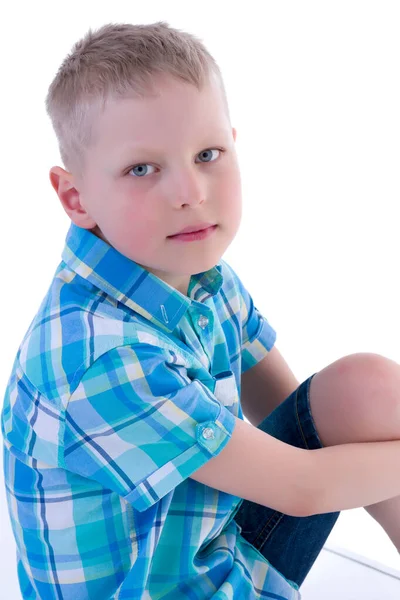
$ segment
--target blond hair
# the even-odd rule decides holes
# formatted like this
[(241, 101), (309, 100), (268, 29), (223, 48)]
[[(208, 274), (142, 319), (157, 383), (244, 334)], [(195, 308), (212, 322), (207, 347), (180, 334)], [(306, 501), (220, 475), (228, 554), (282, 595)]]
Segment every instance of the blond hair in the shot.
[(84, 172), (86, 151), (95, 140), (95, 122), (109, 99), (132, 97), (142, 98), (151, 95), (151, 86), (155, 76), (165, 74), (196, 86), (200, 91), (214, 74), (220, 86), (229, 118), (229, 110), (221, 72), (216, 62), (197, 36), (170, 27), (165, 21), (151, 24), (107, 24), (96, 30), (89, 29), (83, 38), (75, 43), (70, 53), (64, 60), (50, 86), (45, 101), (46, 109), (56, 135), (61, 158), (67, 170), (79, 176)]

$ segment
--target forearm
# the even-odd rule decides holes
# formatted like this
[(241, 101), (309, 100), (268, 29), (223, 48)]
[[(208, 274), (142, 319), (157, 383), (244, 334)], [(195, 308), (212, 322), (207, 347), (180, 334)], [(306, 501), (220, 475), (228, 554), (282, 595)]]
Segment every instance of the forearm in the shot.
[(307, 489), (314, 491), (311, 495), (309, 514), (319, 514), (361, 507), (366, 506), (400, 495), (400, 441), (394, 441), (345, 444), (307, 451), (310, 459), (310, 468)]

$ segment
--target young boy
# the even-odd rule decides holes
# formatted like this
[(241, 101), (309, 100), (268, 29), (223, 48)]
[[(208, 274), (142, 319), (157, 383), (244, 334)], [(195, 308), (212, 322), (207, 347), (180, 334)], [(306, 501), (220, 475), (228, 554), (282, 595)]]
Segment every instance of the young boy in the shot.
[[(231, 267), (221, 257), (238, 231), (241, 215), (240, 175), (235, 150), (236, 130), (232, 129), (222, 80), (215, 61), (197, 38), (160, 22), (152, 25), (107, 25), (78, 42), (63, 63), (49, 89), (46, 104), (67, 170), (53, 166), (49, 178), (71, 222), (61, 260), (49, 289), (19, 348), (6, 392), (2, 416), (4, 471), (9, 512), (17, 547), (18, 578), (24, 600), (213, 599), (300, 598), (299, 589), (342, 509), (371, 505), (368, 510), (383, 526), (400, 549), (400, 477), (396, 476), (400, 462), (399, 369), (397, 363), (376, 355), (359, 354), (341, 359), (299, 384), (275, 346), (276, 335)], [(198, 233), (180, 233), (188, 228)]]

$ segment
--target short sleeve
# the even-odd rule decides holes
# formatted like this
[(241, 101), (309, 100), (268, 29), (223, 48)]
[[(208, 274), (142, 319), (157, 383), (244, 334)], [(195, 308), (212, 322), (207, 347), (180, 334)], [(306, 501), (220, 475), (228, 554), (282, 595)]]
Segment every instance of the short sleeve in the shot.
[(214, 456), (218, 455), (230, 439), (235, 426), (235, 417), (210, 391), (201, 381), (189, 378), (184, 358), (173, 351), (142, 343), (116, 348), (101, 356), (86, 372), (70, 399), (66, 412), (64, 440), (64, 461), (66, 469), (97, 481), (122, 496), (137, 510), (143, 511), (154, 504)]
[(254, 304), (250, 294), (234, 270), (230, 267), (234, 276), (240, 298), (242, 331), (241, 358), (242, 358), (241, 369), (242, 374), (262, 360), (274, 346), (277, 335), (275, 330), (257, 308)]

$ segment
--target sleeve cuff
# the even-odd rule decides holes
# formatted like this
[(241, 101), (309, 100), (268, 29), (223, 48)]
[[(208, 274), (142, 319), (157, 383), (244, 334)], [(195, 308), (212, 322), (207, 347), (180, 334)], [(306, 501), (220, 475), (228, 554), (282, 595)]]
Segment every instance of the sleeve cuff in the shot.
[(123, 498), (135, 508), (141, 512), (152, 506), (214, 456), (218, 455), (226, 445), (231, 437), (236, 423), (234, 415), (222, 405), (221, 410), (216, 421), (210, 420), (197, 424), (195, 429), (196, 441), (191, 447), (155, 471), (135, 487), (135, 489)]
[(275, 331), (264, 317), (257, 310), (259, 317), (259, 325), (256, 334), (251, 340), (247, 340), (243, 345), (242, 350), (242, 365), (241, 372), (243, 373), (261, 361), (270, 351), (273, 347), (275, 343), (277, 335)]

